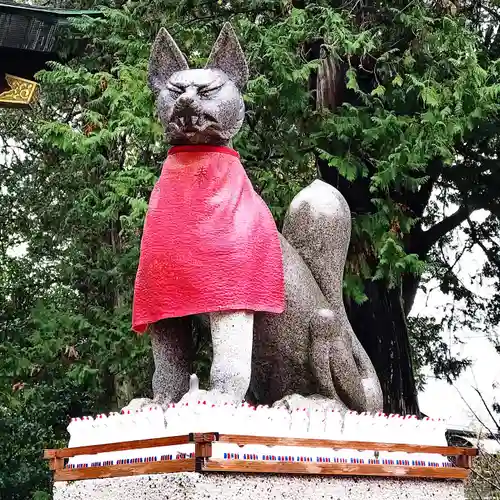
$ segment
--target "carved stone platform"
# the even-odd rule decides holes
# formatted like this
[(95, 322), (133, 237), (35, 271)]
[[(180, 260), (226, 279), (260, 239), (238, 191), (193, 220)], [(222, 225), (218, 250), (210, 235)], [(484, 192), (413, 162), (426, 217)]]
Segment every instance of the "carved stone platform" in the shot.
[(269, 499), (298, 500), (317, 500), (321, 499), (350, 500), (398, 500), (405, 499), (412, 500), (447, 499), (460, 500), (465, 499), (463, 480), (449, 481), (430, 479), (312, 476), (228, 473), (216, 473), (204, 474), (193, 472), (144, 475), (117, 478), (95, 479), (71, 482), (56, 482), (54, 488), (54, 500), (130, 500), (134, 499), (163, 500), (199, 500), (245, 499), (265, 500)]

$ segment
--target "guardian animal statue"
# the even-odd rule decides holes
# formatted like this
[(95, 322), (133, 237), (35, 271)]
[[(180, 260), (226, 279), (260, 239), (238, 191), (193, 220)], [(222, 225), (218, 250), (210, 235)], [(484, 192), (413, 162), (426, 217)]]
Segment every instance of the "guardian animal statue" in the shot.
[[(248, 69), (243, 52), (231, 26), (226, 24), (219, 35), (204, 69), (190, 69), (179, 48), (165, 29), (160, 30), (152, 48), (149, 66), (149, 84), (156, 97), (158, 114), (172, 146), (151, 196), (145, 223), (134, 293), (133, 328), (138, 334), (148, 330), (151, 336), (155, 366), (153, 381), (154, 402), (163, 405), (193, 396), (193, 390), (188, 393), (193, 353), (192, 321), (199, 320), (210, 326), (213, 350), (209, 390), (203, 394), (203, 399), (238, 402), (247, 397), (256, 403), (293, 405), (306, 403), (368, 411), (382, 409), (382, 398), (380, 385), (371, 362), (351, 329), (342, 300), (342, 278), (350, 236), (351, 216), (346, 201), (336, 189), (320, 180), (315, 181), (296, 196), (288, 210), (282, 235), (278, 233), (270, 212), (253, 188), (240, 162), (238, 153), (229, 147), (230, 141), (240, 128), (244, 118), (242, 91), (248, 79)], [(129, 406), (141, 406), (146, 400), (134, 400)], [(201, 397), (195, 387), (194, 397)]]

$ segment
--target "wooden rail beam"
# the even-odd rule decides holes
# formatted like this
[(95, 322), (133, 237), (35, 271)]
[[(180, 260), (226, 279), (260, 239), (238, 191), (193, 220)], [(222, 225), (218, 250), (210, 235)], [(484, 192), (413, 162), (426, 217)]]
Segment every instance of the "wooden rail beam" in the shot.
[(470, 472), (464, 468), (454, 467), (446, 468), (398, 466), (394, 465), (325, 463), (281, 462), (212, 459), (207, 461), (201, 470), (205, 472), (229, 472), (252, 473), (295, 474), (349, 476), (365, 476), (398, 477), (437, 479), (447, 479), (466, 480)]
[(190, 444), (190, 435), (175, 436), (159, 438), (155, 438), (143, 440), (136, 440), (96, 445), (57, 449), (48, 449), (44, 450), (44, 458), (48, 459), (55, 458), (69, 458), (80, 455), (89, 455), (117, 451), (122, 451), (138, 449), (158, 447), (186, 444)]
[[(94, 478), (119, 477), (132, 475), (177, 472), (208, 472), (273, 473), (399, 477), (464, 480), (468, 477), (472, 458), (478, 454), (478, 449), (469, 448), (349, 441), (299, 438), (221, 434), (214, 432), (205, 432), (185, 435), (61, 449), (49, 449), (44, 451), (44, 457), (50, 461), (49, 465), (54, 474), (54, 481), (84, 480)], [(213, 442), (236, 444), (241, 447), (250, 444), (269, 446), (292, 446), (317, 448), (366, 450), (430, 454), (456, 457), (456, 467), (425, 467), (378, 464), (358, 464), (303, 462), (248, 460), (230, 460), (213, 458)], [(92, 455), (102, 453), (188, 444), (194, 443), (194, 458), (170, 460), (162, 460), (149, 462), (76, 468), (65, 468), (65, 459), (81, 455)]]
[(368, 450), (381, 451), (394, 451), (412, 453), (437, 454), (447, 456), (476, 456), (479, 452), (474, 448), (454, 447), (419, 445), (412, 445), (397, 443), (387, 443), (333, 440), (301, 438), (243, 435), (219, 434), (218, 439), (221, 442), (233, 443), (242, 446), (250, 444), (255, 444), (271, 446), (296, 446), (338, 449)]
[(72, 469), (66, 468), (55, 470), (54, 475), (54, 481), (70, 481), (92, 479), (131, 476), (135, 475), (165, 473), (188, 472), (195, 472), (195, 458), (189, 459), (181, 459), (177, 460), (130, 464), (124, 464), (104, 466), (89, 467), (77, 469)]

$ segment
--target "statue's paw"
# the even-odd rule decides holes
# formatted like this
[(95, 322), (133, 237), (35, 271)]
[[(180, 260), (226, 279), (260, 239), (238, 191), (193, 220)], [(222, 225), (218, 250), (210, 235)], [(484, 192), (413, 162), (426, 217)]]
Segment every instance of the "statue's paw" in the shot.
[(121, 410), (125, 412), (128, 411), (135, 411), (151, 407), (162, 407), (153, 400), (148, 398), (135, 398), (126, 406)]
[(197, 390), (191, 390), (183, 396), (179, 402), (180, 406), (184, 403), (197, 404), (198, 402), (209, 405), (221, 405), (227, 403), (231, 403), (236, 404), (241, 403), (241, 400), (229, 394), (222, 393), (218, 391), (211, 390), (207, 391), (208, 390), (195, 389)]
[(183, 396), (179, 402), (181, 405), (185, 403), (196, 404), (199, 402), (211, 405), (220, 405), (226, 403), (242, 403), (240, 398), (230, 394), (221, 392), (213, 389), (208, 391), (199, 389), (199, 380), (195, 373), (190, 376), (190, 382), (189, 391)]
[(273, 408), (284, 409), (292, 412), (298, 409), (302, 409), (306, 408), (310, 411), (318, 410), (322, 411), (329, 410), (337, 410), (345, 413), (348, 409), (339, 399), (332, 399), (319, 395), (313, 395), (306, 397), (296, 394), (285, 396), (285, 397), (275, 402), (272, 406)]
[(371, 378), (363, 378), (362, 381), (363, 387), (365, 394), (365, 402), (366, 400), (364, 411), (369, 412), (375, 412), (383, 410), (383, 396), (379, 381)]
[(206, 399), (207, 390), (201, 390), (197, 389), (197, 390), (188, 392), (181, 398), (177, 404), (177, 405), (190, 404), (195, 404), (199, 401), (207, 400)]

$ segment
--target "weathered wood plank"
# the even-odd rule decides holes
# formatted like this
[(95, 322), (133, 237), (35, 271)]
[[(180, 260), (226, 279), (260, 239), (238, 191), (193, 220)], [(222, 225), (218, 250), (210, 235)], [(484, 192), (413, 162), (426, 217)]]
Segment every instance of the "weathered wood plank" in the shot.
[(53, 458), (49, 460), (49, 469), (53, 471), (57, 470), (65, 468), (64, 467), (64, 459), (58, 458)]
[(240, 460), (225, 460), (212, 458), (202, 465), (202, 472), (230, 472), (253, 473), (296, 474), (304, 474), (350, 476), (408, 477), (413, 478), (448, 479), (465, 480), (470, 472), (466, 469), (454, 467), (450, 468), (416, 467), (384, 465), (323, 463), (283, 462), (252, 461)]
[(118, 451), (165, 446), (190, 443), (192, 439), (197, 442), (208, 442), (215, 441), (238, 444), (242, 446), (249, 444), (257, 444), (271, 446), (288, 446), (319, 447), (323, 448), (386, 451), (395, 451), (413, 453), (439, 454), (446, 456), (477, 456), (478, 452), (477, 448), (445, 447), (441, 446), (411, 445), (406, 444), (332, 440), (301, 438), (243, 435), (220, 434), (215, 433), (208, 433), (139, 440), (71, 448), (57, 449), (49, 449), (44, 451), (44, 458), (48, 459), (55, 458), (67, 458), (79, 455), (88, 455), (113, 451)]
[(190, 440), (189, 435), (177, 436), (128, 441), (96, 445), (58, 449), (48, 449), (44, 450), (44, 458), (48, 459), (57, 458), (68, 458), (80, 455), (91, 455), (100, 453), (138, 449), (168, 446), (172, 445), (189, 444)]
[(449, 447), (437, 446), (415, 445), (392, 443), (385, 443), (354, 441), (346, 441), (302, 438), (280, 437), (224, 434), (219, 434), (219, 442), (224, 442), (237, 444), (241, 446), (249, 444), (255, 444), (271, 446), (287, 446), (316, 447), (338, 449), (369, 450), (382, 451), (395, 451), (412, 453), (437, 454), (447, 456), (476, 456), (479, 452), (474, 448)]
[(54, 481), (68, 481), (118, 477), (130, 476), (144, 474), (170, 473), (177, 472), (193, 472), (195, 469), (195, 458), (190, 459), (185, 459), (144, 463), (92, 467), (76, 469), (59, 469), (54, 472)]

